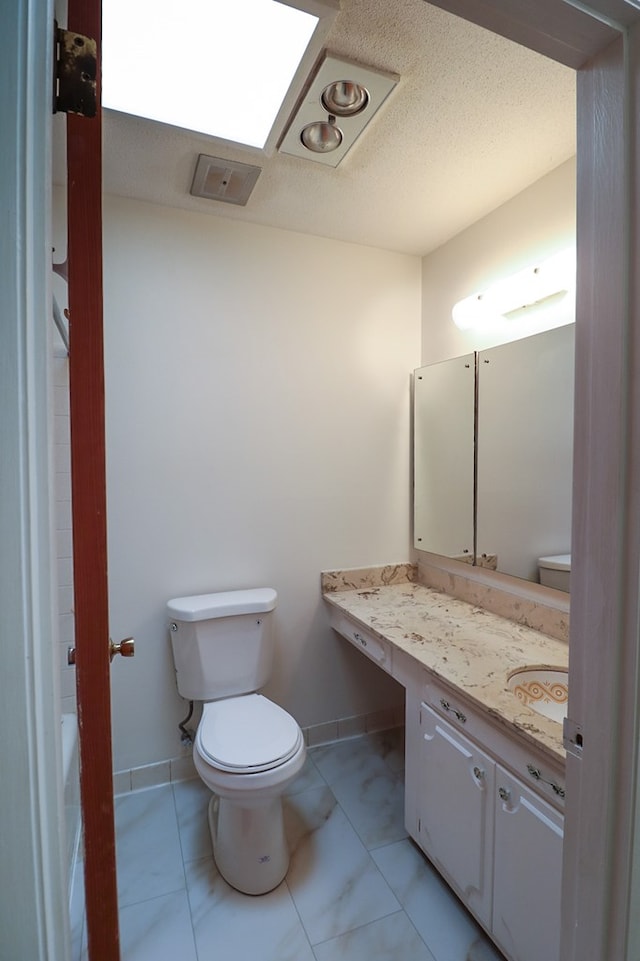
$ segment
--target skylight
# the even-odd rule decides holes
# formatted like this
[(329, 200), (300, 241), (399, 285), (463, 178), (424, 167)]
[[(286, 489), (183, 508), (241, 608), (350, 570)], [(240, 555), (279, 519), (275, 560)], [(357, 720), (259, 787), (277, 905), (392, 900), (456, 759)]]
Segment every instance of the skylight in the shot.
[(102, 102), (104, 107), (255, 147), (263, 147), (298, 66), (318, 22), (317, 17), (274, 0), (103, 0), (103, 35)]

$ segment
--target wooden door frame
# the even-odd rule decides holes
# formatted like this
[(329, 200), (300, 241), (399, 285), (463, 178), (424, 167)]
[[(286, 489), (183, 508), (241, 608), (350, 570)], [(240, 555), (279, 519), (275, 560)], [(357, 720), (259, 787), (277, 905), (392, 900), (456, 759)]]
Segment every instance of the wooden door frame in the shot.
[(562, 961), (637, 961), (640, 942), (640, 919), (633, 907), (640, 902), (640, 844), (635, 826), (640, 826), (640, 798), (637, 793), (640, 668), (637, 643), (640, 613), (640, 277), (634, 277), (633, 265), (640, 263), (640, 151), (640, 6), (623, 0), (592, 0), (589, 10), (568, 0), (533, 0), (529, 4), (502, 0), (429, 0), (434, 4), (577, 69), (577, 219), (578, 251), (569, 718), (581, 727), (583, 755), (567, 755), (567, 818), (564, 849)]

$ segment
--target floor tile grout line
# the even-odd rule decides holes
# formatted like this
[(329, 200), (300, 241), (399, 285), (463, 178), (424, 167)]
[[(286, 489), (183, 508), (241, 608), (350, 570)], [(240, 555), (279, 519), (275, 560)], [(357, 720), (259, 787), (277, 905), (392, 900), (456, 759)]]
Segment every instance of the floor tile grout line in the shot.
[[(371, 857), (371, 851), (382, 848), (397, 841), (405, 839), (409, 835), (407, 834), (403, 816), (403, 827), (404, 835), (400, 838), (394, 838), (393, 840), (370, 846), (362, 836), (358, 828), (338, 799), (331, 785), (328, 785), (331, 792), (336, 800), (336, 803), (340, 808), (342, 812), (366, 850)], [(398, 779), (393, 774), (391, 780), (397, 783)], [(339, 778), (334, 784), (343, 779)], [(343, 776), (347, 777), (348, 775)]]
[(124, 903), (119, 902), (118, 907), (119, 912), (124, 909), (134, 908), (167, 897), (184, 892), (187, 893), (186, 888), (186, 882), (182, 887), (176, 888), (135, 901)]
[(185, 886), (186, 888), (185, 852), (182, 832), (180, 828), (180, 819), (178, 813), (178, 806), (174, 787), (172, 784), (172, 796), (174, 807), (178, 837), (180, 848), (183, 872), (185, 880)]
[[(192, 901), (187, 880), (187, 874), (186, 865), (194, 863), (198, 861), (209, 861), (213, 859), (213, 853), (203, 856), (202, 858), (186, 860), (183, 839), (183, 835), (180, 829), (180, 822), (178, 814), (178, 805), (176, 795), (175, 788), (172, 784), (172, 797), (173, 797), (176, 822), (180, 844), (183, 874), (184, 873), (185, 891), (189, 913), (189, 918), (191, 933), (196, 961), (201, 961), (200, 954), (196, 937)], [(208, 810), (209, 800), (208, 798), (205, 811), (208, 820)]]
[(194, 953), (197, 961), (201, 961), (200, 957), (200, 953), (196, 936), (193, 911), (191, 896), (188, 883), (186, 883), (186, 869), (185, 872), (185, 887), (187, 900), (189, 911), (189, 918), (194, 947)]
[(411, 917), (408, 913), (406, 909), (403, 904), (403, 910), (406, 917), (408, 921), (412, 927), (420, 941), (425, 947), (430, 957), (434, 961), (442, 961), (442, 959), (438, 959), (429, 946), (414, 923)]
[(321, 940), (311, 944), (312, 949), (336, 940), (368, 927), (395, 915), (402, 914), (408, 917), (402, 905), (397, 909), (389, 912), (371, 920), (353, 926), (337, 935), (327, 938)]
[(281, 883), (286, 887), (288, 893), (295, 912), (300, 924), (302, 930), (312, 953), (315, 958), (315, 953), (307, 930), (298, 908), (296, 901), (285, 876), (285, 877)]
[[(328, 782), (326, 786), (334, 799), (335, 805), (340, 811), (360, 842), (369, 859), (372, 866), (380, 877), (399, 906), (399, 908), (375, 919), (380, 920), (385, 917), (402, 912), (407, 913), (384, 874), (373, 858), (369, 849), (360, 835), (357, 829), (336, 797), (331, 786)], [(312, 942), (310, 939), (303, 921), (299, 914), (293, 893), (287, 885), (291, 897), (312, 949), (328, 940), (333, 940), (333, 938), (325, 939), (319, 942)], [(334, 937), (339, 937), (375, 922), (369, 921), (362, 924), (357, 925), (349, 929)], [(379, 846), (376, 850), (405, 839), (404, 838), (391, 841)], [(314, 790), (314, 788), (309, 788), (306, 790)]]
[(188, 899), (188, 892), (185, 864), (183, 838), (180, 828), (180, 821), (178, 813), (178, 807), (176, 799), (174, 787), (172, 783), (171, 788), (171, 794), (176, 824), (176, 828), (180, 850), (182, 871), (185, 891)]

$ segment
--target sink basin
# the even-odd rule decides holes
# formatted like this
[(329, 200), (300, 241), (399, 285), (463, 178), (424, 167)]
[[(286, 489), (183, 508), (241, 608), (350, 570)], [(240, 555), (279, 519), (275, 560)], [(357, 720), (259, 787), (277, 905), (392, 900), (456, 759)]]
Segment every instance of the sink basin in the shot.
[(514, 670), (508, 677), (508, 687), (522, 703), (538, 713), (561, 723), (566, 715), (568, 696), (568, 670), (563, 668), (528, 667)]

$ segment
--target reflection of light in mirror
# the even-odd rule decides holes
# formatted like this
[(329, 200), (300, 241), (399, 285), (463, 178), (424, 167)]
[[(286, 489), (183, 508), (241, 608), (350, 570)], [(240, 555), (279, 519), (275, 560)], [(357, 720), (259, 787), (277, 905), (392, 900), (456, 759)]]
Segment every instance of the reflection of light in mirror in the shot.
[(507, 315), (525, 308), (535, 306), (559, 294), (565, 295), (575, 290), (576, 253), (573, 247), (558, 253), (539, 264), (525, 269), (492, 285), (485, 291), (474, 294), (460, 301), (452, 308), (452, 319), (460, 330), (487, 329), (503, 322)]

